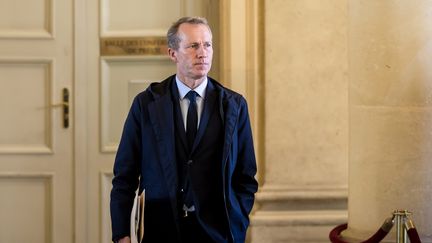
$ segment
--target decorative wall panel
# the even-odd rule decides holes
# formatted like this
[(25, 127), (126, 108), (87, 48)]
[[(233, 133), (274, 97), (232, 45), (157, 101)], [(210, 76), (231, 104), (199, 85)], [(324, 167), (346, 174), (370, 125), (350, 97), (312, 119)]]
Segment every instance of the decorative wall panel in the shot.
[(124, 122), (133, 99), (138, 93), (144, 90), (151, 82), (160, 81), (175, 73), (175, 65), (167, 58), (154, 58), (121, 58), (103, 59), (101, 65), (102, 86), (101, 101), (101, 129), (102, 151), (107, 152), (115, 152), (120, 138)]
[(100, 198), (101, 206), (100, 204), (101, 212), (101, 230), (100, 228), (101, 236), (101, 242), (111, 242), (111, 232), (110, 204), (110, 194), (112, 187), (112, 186), (111, 182), (113, 178), (113, 174), (110, 172), (102, 172), (101, 175), (100, 184), (101, 188), (100, 193)]
[(0, 2), (0, 38), (50, 38), (53, 34), (53, 26), (52, 19), (53, 14), (52, 7), (52, 0), (5, 0)]
[(51, 102), (52, 70), (52, 60), (32, 59), (4, 59), (0, 60), (0, 86), (5, 88), (0, 90), (0, 125), (0, 153), (47, 153), (52, 152), (51, 110), (50, 106)]
[(101, 0), (101, 24), (102, 36), (111, 35), (165, 35), (167, 29), (175, 20), (184, 15), (185, 11), (184, 0), (149, 0), (145, 1), (139, 0), (128, 0), (124, 1), (112, 0)]
[(48, 175), (28, 175), (6, 174), (0, 174), (0, 208), (0, 242), (22, 242), (43, 243), (52, 242), (51, 238), (52, 230), (52, 176)]

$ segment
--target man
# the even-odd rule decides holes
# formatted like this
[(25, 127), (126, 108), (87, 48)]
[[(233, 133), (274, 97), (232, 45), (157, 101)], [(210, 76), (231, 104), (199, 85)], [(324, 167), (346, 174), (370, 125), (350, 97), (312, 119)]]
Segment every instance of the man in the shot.
[(168, 55), (178, 68), (176, 74), (159, 83), (154, 83), (135, 98), (126, 120), (114, 166), (113, 188), (111, 194), (111, 210), (113, 241), (130, 242), (129, 233), (130, 212), (133, 204), (134, 194), (139, 182), (140, 191), (145, 189), (144, 238), (142, 242), (151, 243), (200, 242), (244, 242), (249, 221), (249, 214), (252, 208), (258, 185), (254, 177), (256, 173), (256, 164), (249, 118), (245, 99), (238, 94), (225, 88), (207, 75), (211, 67), (213, 51), (212, 46), (212, 34), (207, 21), (203, 18), (184, 17), (174, 23), (168, 31)]

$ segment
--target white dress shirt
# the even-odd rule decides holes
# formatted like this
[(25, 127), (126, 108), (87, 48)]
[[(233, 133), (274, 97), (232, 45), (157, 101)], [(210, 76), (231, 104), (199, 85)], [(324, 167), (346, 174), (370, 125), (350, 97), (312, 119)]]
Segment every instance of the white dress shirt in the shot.
[[(185, 97), (186, 95), (191, 89), (178, 79), (177, 75), (176, 77), (176, 83), (178, 88), (180, 101), (179, 99), (179, 101), (182, 114), (183, 122), (185, 130), (186, 131), (187, 114), (189, 105), (190, 102), (188, 98)], [(197, 87), (193, 90), (198, 94), (196, 98), (197, 108), (198, 119), (197, 126), (197, 131), (199, 126), (200, 122), (201, 115), (204, 107), (205, 92), (207, 85), (208, 81), (207, 76), (204, 81)]]

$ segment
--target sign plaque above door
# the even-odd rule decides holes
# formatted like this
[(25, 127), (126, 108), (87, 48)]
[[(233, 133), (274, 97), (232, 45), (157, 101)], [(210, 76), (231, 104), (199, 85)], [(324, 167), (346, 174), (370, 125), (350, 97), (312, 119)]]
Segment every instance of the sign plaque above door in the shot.
[(112, 37), (108, 38), (100, 38), (100, 56), (134, 56), (139, 55), (150, 56), (167, 55), (167, 42), (166, 37)]

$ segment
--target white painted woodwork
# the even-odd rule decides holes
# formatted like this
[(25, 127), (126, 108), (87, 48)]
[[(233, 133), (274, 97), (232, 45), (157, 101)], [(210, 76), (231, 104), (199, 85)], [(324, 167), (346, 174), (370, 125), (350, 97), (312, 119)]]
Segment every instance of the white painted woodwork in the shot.
[(52, 38), (54, 29), (54, 14), (58, 9), (54, 9), (53, 0), (4, 0), (0, 2), (0, 38)]
[[(0, 242), (25, 242), (44, 243), (57, 242), (72, 243), (74, 235), (74, 199), (73, 128), (72, 118), (68, 129), (63, 128), (63, 112), (61, 106), (52, 106), (62, 102), (62, 88), (68, 88), (71, 92), (70, 100), (73, 105), (73, 57), (72, 1), (67, 0), (54, 2), (50, 0), (1, 0), (0, 5), (0, 176)], [(73, 106), (71, 104), (69, 117), (73, 118)]]
[(119, 57), (103, 58), (101, 64), (101, 109), (102, 151), (111, 153), (116, 151), (123, 127), (124, 122), (134, 97), (139, 93), (145, 90), (151, 82), (156, 82), (175, 73), (175, 67), (170, 59), (163, 57), (127, 58)]

